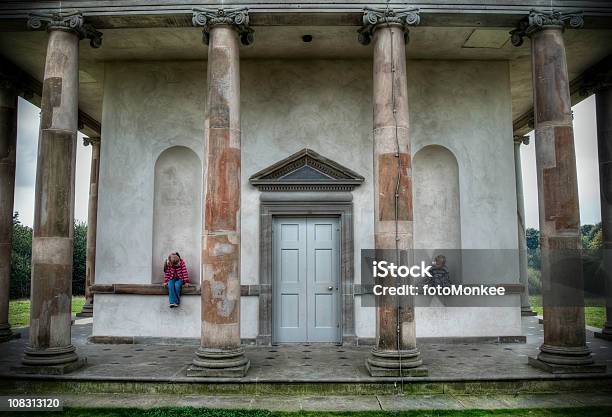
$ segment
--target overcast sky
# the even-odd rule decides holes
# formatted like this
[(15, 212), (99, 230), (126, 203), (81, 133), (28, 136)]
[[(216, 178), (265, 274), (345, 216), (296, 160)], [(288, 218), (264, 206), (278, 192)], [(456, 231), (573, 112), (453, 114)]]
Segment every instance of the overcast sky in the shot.
[[(583, 224), (596, 223), (601, 220), (599, 195), (598, 160), (596, 138), (595, 102), (594, 95), (573, 107), (581, 220)], [(15, 202), (15, 211), (19, 212), (21, 222), (32, 227), (34, 205), (34, 192), (39, 122), (39, 108), (20, 98), (19, 107)], [(529, 146), (521, 146), (522, 171), (525, 199), (526, 222), (528, 227), (538, 227), (537, 185), (536, 176), (535, 151), (533, 132)], [(91, 147), (83, 146), (82, 139), (83, 135), (79, 134), (77, 150), (76, 177), (75, 218), (80, 221), (87, 221), (88, 190), (91, 152)]]

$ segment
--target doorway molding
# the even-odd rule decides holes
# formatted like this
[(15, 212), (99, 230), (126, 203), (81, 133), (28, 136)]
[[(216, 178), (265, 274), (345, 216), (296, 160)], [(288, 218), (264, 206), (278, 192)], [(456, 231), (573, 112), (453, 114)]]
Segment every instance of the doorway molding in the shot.
[(279, 216), (305, 217), (312, 216), (338, 216), (341, 231), (340, 246), (340, 263), (341, 343), (354, 344), (356, 340), (355, 332), (353, 283), (354, 277), (353, 211), (352, 194), (347, 192), (323, 193), (319, 192), (281, 193), (261, 193), (260, 200), (260, 262), (259, 327), (256, 345), (272, 345), (273, 317), (273, 243), (272, 235), (273, 218)]
[(341, 343), (355, 344), (357, 340), (355, 333), (354, 278), (353, 201), (352, 191), (364, 181), (364, 177), (336, 162), (322, 156), (309, 148), (305, 148), (288, 157), (267, 167), (251, 176), (249, 182), (260, 190), (260, 225), (259, 310), (257, 345), (271, 345), (273, 328), (273, 244), (272, 233), (274, 216), (306, 217), (311, 216), (338, 216), (341, 230), (340, 247), (340, 285)]

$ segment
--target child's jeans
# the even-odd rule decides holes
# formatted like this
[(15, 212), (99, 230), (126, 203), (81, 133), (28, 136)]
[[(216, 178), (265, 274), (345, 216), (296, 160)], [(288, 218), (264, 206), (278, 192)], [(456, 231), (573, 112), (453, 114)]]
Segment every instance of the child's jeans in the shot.
[(168, 289), (169, 293), (169, 304), (180, 304), (180, 298), (181, 288), (183, 284), (183, 280), (176, 278), (172, 278), (174, 279), (169, 280), (167, 284)]

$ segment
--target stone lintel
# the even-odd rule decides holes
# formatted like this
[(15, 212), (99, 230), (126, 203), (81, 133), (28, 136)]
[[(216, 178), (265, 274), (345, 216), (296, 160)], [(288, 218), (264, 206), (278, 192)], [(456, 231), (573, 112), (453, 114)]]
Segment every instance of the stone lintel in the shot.
[(598, 363), (579, 365), (561, 365), (548, 363), (534, 357), (528, 357), (528, 364), (531, 366), (552, 374), (571, 374), (594, 373), (602, 373), (606, 372), (606, 364), (596, 364)]

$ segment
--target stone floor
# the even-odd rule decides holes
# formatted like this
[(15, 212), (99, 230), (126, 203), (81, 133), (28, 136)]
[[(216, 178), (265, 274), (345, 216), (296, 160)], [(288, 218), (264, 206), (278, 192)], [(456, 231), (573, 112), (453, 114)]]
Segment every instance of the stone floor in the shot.
[[(537, 317), (524, 317), (523, 322), (523, 334), (527, 336), (527, 343), (500, 344), (496, 343), (420, 343), (424, 364), (429, 370), (429, 376), (415, 379), (419, 381), (471, 381), (525, 379), (534, 380), (551, 378), (551, 375), (527, 365), (527, 357), (537, 354), (544, 333)], [(187, 382), (197, 380), (186, 376), (186, 368), (190, 365), (195, 347), (191, 345), (134, 344), (116, 345), (92, 344), (86, 341), (91, 332), (91, 319), (77, 320), (73, 328), (73, 341), (80, 356), (87, 358), (87, 366), (61, 378), (66, 379), (122, 381), (160, 381)], [(251, 368), (242, 382), (372, 382), (389, 380), (371, 378), (365, 369), (364, 362), (369, 353), (369, 347), (300, 344), (269, 347), (246, 346), (246, 353), (251, 361)], [(0, 345), (0, 377), (14, 377), (11, 367), (19, 364), (24, 345), (27, 341), (26, 328), (22, 337)], [(608, 373), (612, 373), (612, 343), (594, 338), (592, 332), (588, 331), (588, 343), (597, 362), (608, 364)]]

